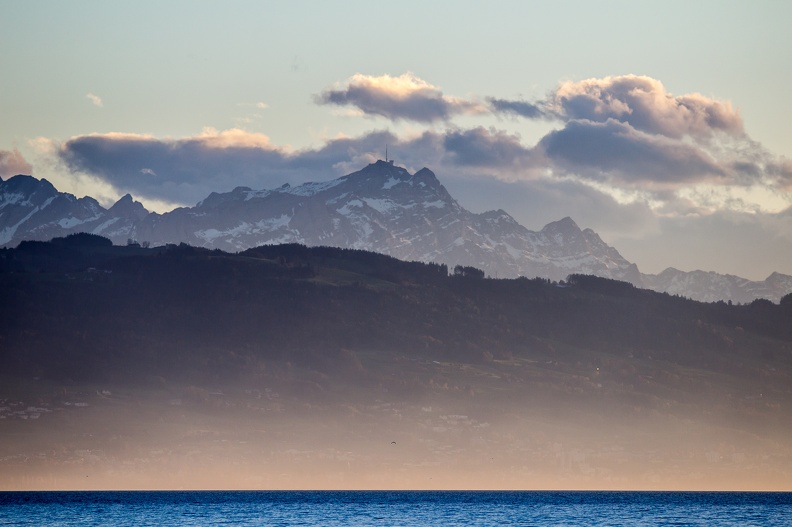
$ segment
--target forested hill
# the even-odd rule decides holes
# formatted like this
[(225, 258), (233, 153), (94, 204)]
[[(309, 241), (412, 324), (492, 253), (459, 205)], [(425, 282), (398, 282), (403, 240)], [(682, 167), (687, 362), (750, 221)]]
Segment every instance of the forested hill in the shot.
[(756, 301), (749, 305), (707, 304), (644, 290), (623, 282), (573, 275), (560, 284), (538, 279), (487, 279), (476, 269), (405, 262), (375, 253), (294, 245), (266, 246), (234, 254), (185, 246), (117, 246), (90, 234), (0, 250), (0, 488), (277, 488), (563, 488), (788, 489), (792, 467), (792, 302)]
[(523, 357), (542, 360), (594, 363), (600, 354), (632, 360), (651, 358), (685, 366), (757, 375), (767, 357), (788, 357), (792, 343), (792, 300), (788, 295), (780, 305), (760, 300), (748, 305), (707, 304), (635, 288), (627, 283), (576, 274), (557, 284), (541, 279), (487, 279), (474, 268), (459, 268), (449, 273), (444, 265), (405, 262), (379, 254), (333, 248), (308, 248), (298, 245), (265, 246), (234, 254), (181, 245), (156, 248), (112, 245), (97, 236), (79, 235), (47, 242), (26, 242), (0, 253), (3, 296), (0, 315), (3, 370), (49, 376), (86, 377), (168, 375), (203, 377), (242, 371), (252, 358), (295, 361), (317, 368), (343, 368), (356, 351), (380, 350), (474, 363)]

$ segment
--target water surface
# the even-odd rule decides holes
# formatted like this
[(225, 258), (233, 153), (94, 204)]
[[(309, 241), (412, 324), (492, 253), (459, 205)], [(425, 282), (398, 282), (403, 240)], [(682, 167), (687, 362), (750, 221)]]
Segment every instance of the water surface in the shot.
[(728, 492), (543, 492), (323, 491), (240, 491), (120, 492), (0, 492), (0, 525), (37, 526), (347, 526), (492, 526), (499, 525), (544, 526), (792, 526), (792, 493)]

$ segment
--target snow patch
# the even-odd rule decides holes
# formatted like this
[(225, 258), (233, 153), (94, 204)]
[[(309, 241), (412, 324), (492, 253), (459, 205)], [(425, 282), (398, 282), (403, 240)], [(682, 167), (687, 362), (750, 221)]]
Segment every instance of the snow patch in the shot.
[(119, 221), (119, 217), (115, 217), (110, 219), (106, 221), (94, 228), (93, 233), (95, 234), (99, 234), (118, 221)]
[(320, 192), (325, 191), (338, 185), (343, 182), (343, 178), (333, 180), (324, 182), (309, 182), (293, 188), (286, 188), (282, 190), (279, 189), (281, 192), (298, 196), (312, 196)]
[(195, 232), (196, 236), (208, 242), (210, 242), (217, 238), (224, 236), (236, 237), (237, 235), (249, 232), (251, 226), (248, 222), (244, 222), (233, 228), (223, 231), (216, 229), (209, 229)]
[(353, 208), (360, 208), (365, 204), (361, 200), (357, 199), (348, 201), (342, 208), (337, 209), (337, 212), (345, 216), (349, 215), (353, 212)]
[(503, 243), (502, 245), (504, 246), (507, 252), (512, 258), (516, 260), (519, 259), (523, 256), (523, 253), (511, 245), (507, 243)]
[(14, 225), (5, 228), (0, 231), (0, 246), (10, 242), (20, 225), (21, 225), (29, 219), (36, 213), (45, 208), (56, 198), (52, 197), (46, 200), (40, 207), (35, 207), (24, 217)]
[(333, 205), (346, 198), (349, 194), (350, 193), (344, 193), (342, 194), (337, 196), (330, 199), (325, 202), (326, 205)]
[(264, 198), (271, 194), (271, 191), (267, 190), (251, 190), (245, 192), (245, 201), (248, 201), (252, 199), (259, 199)]
[(381, 213), (387, 212), (395, 208), (399, 207), (399, 205), (390, 200), (386, 199), (364, 198), (363, 201), (370, 207), (376, 210)]
[(2, 196), (2, 203), (0, 203), (0, 208), (3, 208), (8, 205), (21, 204), (26, 202), (23, 201), (26, 196), (22, 193), (9, 193)]
[(236, 238), (247, 235), (256, 234), (269, 233), (289, 224), (293, 216), (283, 214), (280, 216), (261, 220), (252, 225), (247, 222), (243, 222), (236, 226), (230, 229), (222, 230), (211, 228), (196, 232), (195, 235), (206, 242), (210, 243), (219, 238)]
[(382, 190), (388, 190), (395, 186), (396, 185), (401, 182), (400, 180), (392, 176), (383, 184)]
[(69, 217), (67, 218), (63, 218), (58, 221), (58, 225), (64, 229), (68, 229), (80, 224), (85, 223), (85, 222), (96, 218), (91, 218), (88, 220), (81, 220), (77, 218), (73, 217)]
[(290, 223), (292, 217), (286, 214), (282, 214), (281, 216), (260, 221), (256, 223), (256, 226), (264, 230), (274, 230), (286, 226)]

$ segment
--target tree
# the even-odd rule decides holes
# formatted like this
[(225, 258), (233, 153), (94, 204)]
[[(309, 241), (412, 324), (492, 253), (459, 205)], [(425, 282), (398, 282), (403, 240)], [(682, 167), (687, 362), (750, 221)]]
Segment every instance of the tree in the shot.
[(111, 240), (102, 236), (83, 232), (69, 234), (65, 237), (53, 238), (51, 241), (52, 245), (74, 247), (108, 247), (113, 245)]
[(484, 271), (472, 266), (468, 266), (456, 265), (454, 268), (453, 275), (454, 277), (469, 278), (483, 279), (485, 275)]
[(792, 310), (792, 293), (787, 294), (781, 298), (779, 304), (786, 309), (788, 309)]

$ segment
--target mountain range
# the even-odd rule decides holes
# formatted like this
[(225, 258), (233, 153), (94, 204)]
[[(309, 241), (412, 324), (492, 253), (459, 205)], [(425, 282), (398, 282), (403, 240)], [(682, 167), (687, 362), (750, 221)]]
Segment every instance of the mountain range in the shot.
[(310, 246), (332, 246), (377, 252), (410, 261), (421, 261), (475, 267), (494, 277), (509, 278), (520, 276), (565, 280), (569, 274), (587, 274), (629, 282), (636, 286), (708, 302), (723, 301), (746, 303), (761, 297), (775, 302), (792, 290), (792, 276), (774, 273), (763, 281), (753, 281), (735, 276), (701, 271), (685, 272), (670, 268), (656, 275), (645, 274), (590, 229), (582, 229), (569, 217), (550, 223), (539, 231), (528, 230), (502, 209), (475, 214), (465, 209), (451, 196), (432, 171), (425, 167), (413, 174), (391, 162), (378, 161), (357, 172), (332, 180), (258, 191), (242, 186), (225, 193), (213, 193), (193, 207), (178, 208), (163, 214), (148, 211), (128, 193), (107, 210), (91, 197), (77, 198), (71, 194), (60, 192), (47, 180), (21, 175), (0, 182), (0, 247), (13, 247), (25, 240), (47, 240), (83, 231), (107, 237), (118, 245), (137, 241), (154, 246), (177, 243), (228, 251), (240, 251), (267, 244), (298, 243)]

